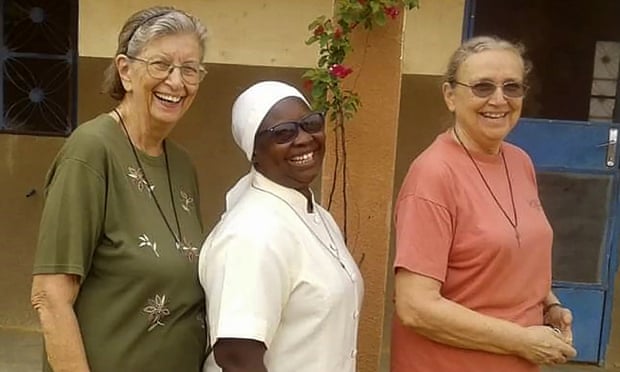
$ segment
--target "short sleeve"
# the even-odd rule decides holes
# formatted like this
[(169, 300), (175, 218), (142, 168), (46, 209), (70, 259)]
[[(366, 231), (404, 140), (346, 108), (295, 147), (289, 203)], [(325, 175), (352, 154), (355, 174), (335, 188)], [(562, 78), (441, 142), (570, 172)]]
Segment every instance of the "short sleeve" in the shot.
[(280, 315), (287, 301), (291, 282), (289, 272), (291, 265), (284, 252), (294, 246), (292, 241), (281, 234), (271, 238), (263, 231), (239, 228), (216, 237), (209, 237), (202, 250), (206, 249), (200, 269), (200, 278), (206, 295), (210, 327), (213, 344), (219, 338), (232, 338), (251, 339), (263, 342), (268, 348), (280, 322)]
[(395, 268), (403, 268), (409, 271), (433, 278), (442, 282), (445, 280), (448, 264), (448, 259), (453, 237), (453, 225), (451, 215), (446, 208), (433, 202), (417, 196), (411, 195), (398, 201), (396, 213), (396, 247)]
[(34, 274), (50, 274), (54, 273), (75, 274), (84, 278), (88, 272), (93, 254), (102, 233), (105, 210), (105, 182), (101, 174), (84, 161), (70, 158), (59, 161), (51, 170), (47, 182), (45, 203), (40, 224), (37, 248), (35, 256)]
[(395, 214), (396, 246), (395, 269), (402, 268), (444, 282), (447, 270), (450, 251), (453, 241), (455, 226), (455, 213), (456, 207), (451, 173), (448, 166), (439, 158), (428, 156), (421, 156), (413, 162), (405, 178), (396, 203)]

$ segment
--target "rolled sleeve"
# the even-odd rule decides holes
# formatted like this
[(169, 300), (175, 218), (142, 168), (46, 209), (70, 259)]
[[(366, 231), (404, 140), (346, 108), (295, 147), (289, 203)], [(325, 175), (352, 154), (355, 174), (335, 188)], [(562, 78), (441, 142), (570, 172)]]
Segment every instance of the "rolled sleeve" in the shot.
[(263, 342), (268, 348), (280, 323), (280, 316), (290, 292), (290, 265), (286, 253), (287, 247), (293, 247), (292, 243), (282, 236), (270, 237), (252, 230), (242, 231), (235, 229), (220, 237), (207, 239), (207, 252), (201, 274), (206, 294), (213, 343), (219, 338), (234, 338), (251, 339)]

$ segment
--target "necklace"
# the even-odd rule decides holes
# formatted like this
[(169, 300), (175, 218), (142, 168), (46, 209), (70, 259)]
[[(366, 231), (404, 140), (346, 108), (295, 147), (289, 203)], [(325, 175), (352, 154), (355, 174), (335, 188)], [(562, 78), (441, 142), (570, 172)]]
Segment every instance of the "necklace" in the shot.
[(335, 246), (335, 242), (327, 226), (319, 209), (315, 207), (315, 211), (318, 215), (322, 224), (322, 225), (328, 236), (331, 244), (326, 244), (320, 237), (311, 227), (307, 222), (290, 203), (283, 198), (276, 194), (270, 191), (252, 185), (252, 189), (253, 188), (257, 190), (271, 195), (278, 199), (288, 206), (295, 214), (299, 219), (315, 237), (321, 244), (339, 263), (342, 268), (348, 273), (348, 271), (341, 259), (339, 250)]
[[(342, 262), (340, 258), (340, 253), (336, 247), (335, 249), (335, 242), (333, 237), (329, 229), (326, 224), (322, 214), (318, 208), (316, 208), (315, 211), (319, 218), (321, 222), (321, 224), (323, 228), (326, 232), (329, 238), (330, 242), (330, 244), (328, 248), (330, 249), (330, 253), (333, 252), (333, 254), (338, 260), (341, 264), (342, 266)], [(314, 233), (314, 232), (311, 228), (310, 230)], [(306, 222), (305, 219), (304, 222)]]
[(115, 107), (113, 110), (118, 117), (122, 127), (127, 137), (130, 147), (143, 178), (147, 185), (147, 189), (155, 203), (160, 215), (174, 239), (176, 248), (184, 254), (185, 254), (191, 262), (195, 256), (197, 248), (192, 247), (192, 245), (187, 243), (183, 238), (174, 200), (168, 157), (165, 140), (163, 143), (163, 148), (169, 192), (174, 216), (178, 233), (177, 235), (166, 217), (154, 192), (154, 188), (152, 184), (148, 179), (146, 173), (137, 153), (137, 151), (130, 137), (124, 120), (120, 112)]
[(507, 168), (507, 164), (504, 153), (500, 149), (500, 154), (502, 159), (509, 189), (512, 208), (513, 218), (511, 219), (507, 212), (502, 206), (489, 185), (477, 163), (469, 151), (466, 147), (458, 134), (455, 127), (453, 127), (453, 131), (457, 140), (466, 153), (476, 169), (486, 188), (501, 211), (514, 230), (518, 246), (520, 247), (520, 235), (518, 229), (518, 217), (515, 205), (513, 190), (509, 173)]

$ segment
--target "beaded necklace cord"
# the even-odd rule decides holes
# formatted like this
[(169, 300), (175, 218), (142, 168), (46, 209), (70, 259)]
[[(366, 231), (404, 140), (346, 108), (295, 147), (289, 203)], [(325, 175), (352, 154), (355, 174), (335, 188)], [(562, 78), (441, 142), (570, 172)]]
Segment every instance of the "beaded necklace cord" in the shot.
[(518, 217), (515, 205), (513, 190), (511, 181), (504, 152), (500, 150), (500, 153), (504, 167), (509, 189), (513, 215), (512, 220), (506, 211), (502, 206), (487, 181), (477, 163), (470, 152), (466, 147), (460, 137), (455, 127), (453, 127), (453, 131), (456, 138), (476, 169), (487, 190), (506, 219), (515, 231), (515, 235), (519, 248), (520, 246), (520, 234), (518, 230)]
[(122, 127), (126, 135), (133, 154), (143, 178), (147, 185), (147, 188), (154, 201), (159, 213), (175, 241), (177, 249), (181, 249), (183, 246), (183, 238), (174, 200), (169, 165), (168, 156), (166, 146), (166, 141), (163, 142), (163, 148), (166, 170), (167, 179), (169, 188), (170, 197), (178, 234), (174, 232), (171, 225), (166, 217), (154, 192), (152, 183), (148, 179), (146, 173), (137, 153), (137, 151), (130, 137), (124, 120), (120, 112), (115, 108), (113, 110), (118, 117)]

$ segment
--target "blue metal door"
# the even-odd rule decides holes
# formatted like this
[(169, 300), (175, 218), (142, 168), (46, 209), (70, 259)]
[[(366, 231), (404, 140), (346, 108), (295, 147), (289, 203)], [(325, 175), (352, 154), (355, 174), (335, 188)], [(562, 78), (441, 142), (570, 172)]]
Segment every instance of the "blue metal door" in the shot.
[(612, 298), (615, 273), (618, 267), (618, 219), (619, 215), (618, 196), (620, 177), (617, 150), (619, 124), (522, 119), (508, 137), (508, 141), (524, 149), (532, 158), (536, 168), (541, 201), (554, 231), (553, 260), (553, 289), (564, 305), (572, 310), (574, 317), (574, 340), (578, 353), (577, 360), (601, 364), (609, 337)]

